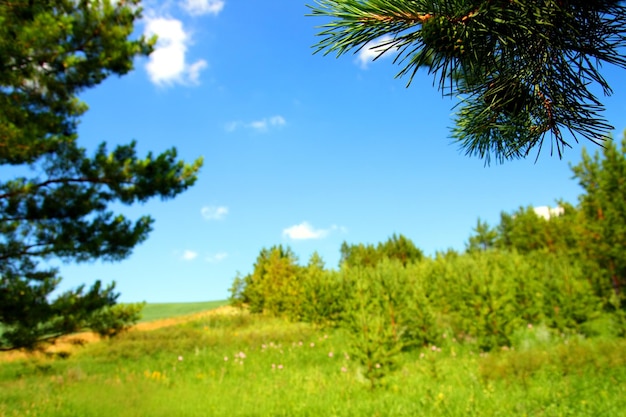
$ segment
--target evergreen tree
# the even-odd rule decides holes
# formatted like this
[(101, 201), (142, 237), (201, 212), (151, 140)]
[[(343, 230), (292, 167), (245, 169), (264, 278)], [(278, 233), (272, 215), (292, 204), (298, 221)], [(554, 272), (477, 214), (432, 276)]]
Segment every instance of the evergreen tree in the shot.
[(403, 266), (407, 266), (407, 264), (419, 261), (423, 258), (423, 252), (418, 248), (415, 245), (412, 241), (401, 234), (396, 236), (395, 232), (386, 242), (378, 244), (378, 251), (382, 253), (383, 257), (400, 261)]
[(382, 259), (381, 255), (372, 244), (348, 244), (347, 242), (343, 242), (340, 249), (341, 255), (339, 264), (340, 268), (344, 264), (348, 266), (375, 266)]
[(343, 311), (346, 298), (350, 296), (351, 292), (347, 289), (346, 283), (337, 271), (326, 270), (324, 262), (318, 253), (314, 252), (311, 256), (306, 267), (301, 270), (302, 277), (301, 282), (303, 289), (302, 316), (302, 320), (320, 326), (328, 326), (335, 325), (339, 320)]
[[(154, 221), (146, 215), (134, 222), (112, 211), (110, 207), (113, 203), (129, 204), (145, 201), (153, 197), (173, 198), (195, 182), (201, 159), (190, 165), (176, 159), (175, 149), (142, 158), (137, 157), (134, 143), (116, 147), (110, 153), (102, 143), (91, 156), (78, 144), (76, 130), (79, 118), (88, 107), (77, 98), (80, 93), (97, 85), (111, 75), (122, 75), (131, 71), (135, 57), (149, 55), (156, 40), (131, 39), (135, 21), (140, 18), (139, 0), (116, 1), (112, 0), (13, 0), (0, 2), (0, 166), (15, 174), (15, 178), (0, 181), (0, 349), (35, 348), (41, 342), (94, 325), (102, 329), (104, 311), (114, 305), (117, 296), (112, 285), (104, 287), (99, 281), (88, 290), (83, 287), (50, 298), (61, 279), (56, 269), (41, 267), (39, 263), (52, 259), (81, 262), (98, 259), (114, 261), (126, 258), (135, 246), (146, 239)], [(107, 322), (112, 317), (136, 319), (136, 314), (107, 315)]]
[(375, 246), (371, 244), (354, 244), (350, 245), (343, 241), (340, 249), (341, 253), (340, 266), (344, 265), (351, 266), (367, 266), (372, 267), (376, 265), (384, 259), (394, 259), (400, 261), (404, 267), (410, 263), (417, 262), (423, 258), (423, 253), (412, 241), (401, 234), (399, 235), (393, 234), (386, 242), (379, 243)]
[(532, 207), (521, 208), (512, 214), (505, 213), (501, 213), (501, 220), (498, 227), (499, 231), (499, 238), (496, 245), (501, 248), (510, 249), (514, 249), (523, 254), (542, 249), (545, 247), (548, 239), (547, 235), (546, 220), (538, 216)]
[(576, 142), (580, 136), (600, 144), (612, 128), (600, 114), (605, 109), (590, 87), (598, 84), (606, 96), (612, 92), (610, 87), (599, 71), (601, 65), (606, 62), (626, 69), (626, 59), (621, 50), (626, 44), (626, 8), (620, 0), (555, 0), (316, 0), (316, 4), (310, 7), (314, 16), (330, 17), (330, 21), (322, 25), (317, 51), (342, 55), (352, 50), (359, 50), (384, 36), (388, 38), (374, 49), (377, 53), (396, 53), (395, 60), (402, 68), (397, 76), (408, 76), (408, 85), (421, 66), (434, 75), (442, 93), (462, 98), (453, 135), (469, 155), (478, 155), (488, 163), (492, 157), (500, 161), (527, 156), (533, 148), (540, 150), (547, 136), (559, 155), (570, 144), (563, 133), (571, 133)]
[(580, 256), (579, 246), (581, 237), (580, 233), (582, 220), (579, 211), (569, 203), (558, 201), (558, 207), (563, 210), (561, 215), (554, 215), (547, 219), (537, 214), (533, 207), (520, 208), (516, 211), (511, 213), (501, 212), (500, 222), (494, 229), (479, 219), (467, 246), (467, 252), (482, 251), (493, 248), (508, 250), (514, 250), (520, 253), (524, 254), (536, 251), (542, 251), (562, 255), (569, 255)]
[(286, 316), (292, 319), (300, 318), (302, 306), (303, 291), (302, 284), (299, 279), (301, 272), (301, 268), (297, 263), (297, 257), (290, 248), (279, 245), (269, 249), (263, 248), (259, 254), (252, 273), (233, 285), (239, 285), (242, 303), (248, 304), (251, 313), (266, 313), (276, 316)]
[(469, 241), (467, 245), (467, 252), (480, 251), (485, 251), (493, 248), (495, 244), (498, 235), (496, 230), (490, 227), (487, 222), (483, 222), (480, 218), (477, 221), (477, 226), (473, 229), (474, 235), (470, 236)]
[(618, 296), (623, 308), (626, 304), (626, 297), (624, 293), (626, 286), (626, 131), (619, 147), (611, 142), (606, 145), (601, 154), (596, 151), (592, 157), (585, 150), (579, 164), (572, 167), (575, 177), (586, 192), (579, 197), (580, 208), (584, 216), (583, 234), (581, 241), (582, 249), (589, 259), (594, 262), (597, 267), (597, 272), (602, 274), (601, 281), (597, 283), (599, 292), (605, 295), (611, 293)]

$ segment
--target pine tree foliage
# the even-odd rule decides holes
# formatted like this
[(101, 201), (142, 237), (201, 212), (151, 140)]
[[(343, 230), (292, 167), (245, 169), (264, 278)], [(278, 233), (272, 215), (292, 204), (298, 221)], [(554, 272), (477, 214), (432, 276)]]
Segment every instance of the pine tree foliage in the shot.
[(300, 319), (302, 307), (302, 286), (300, 281), (301, 269), (297, 262), (297, 258), (293, 251), (287, 246), (278, 245), (268, 249), (263, 248), (260, 252), (255, 263), (253, 272), (242, 278), (238, 276), (231, 289), (231, 301), (236, 305), (247, 305), (252, 313), (266, 313), (270, 315), (285, 316), (291, 319)]
[(611, 143), (603, 149), (601, 154), (596, 151), (592, 156), (584, 150), (581, 163), (572, 167), (575, 177), (586, 192), (579, 197), (580, 209), (583, 215), (581, 245), (583, 254), (595, 263), (596, 273), (601, 274), (600, 280), (602, 292), (617, 297), (616, 304), (622, 308), (626, 307), (626, 135), (626, 131), (620, 145)]
[(484, 251), (492, 249), (495, 245), (496, 239), (498, 235), (496, 230), (491, 228), (487, 223), (478, 218), (476, 227), (473, 230), (474, 235), (470, 236), (469, 241), (467, 245), (467, 252), (480, 251)]
[(133, 221), (112, 211), (110, 205), (117, 203), (128, 205), (156, 197), (171, 199), (191, 186), (202, 163), (200, 159), (191, 164), (178, 160), (175, 149), (142, 158), (137, 155), (134, 142), (118, 146), (110, 152), (104, 143), (90, 154), (78, 144), (77, 123), (88, 107), (77, 98), (84, 90), (94, 87), (111, 75), (123, 75), (132, 70), (134, 58), (150, 54), (156, 39), (132, 38), (135, 21), (140, 18), (139, 0), (0, 0), (0, 165), (15, 177), (0, 179), (0, 349), (35, 348), (42, 341), (88, 327), (100, 312), (113, 306), (117, 297), (112, 285), (105, 287), (99, 282), (87, 290), (83, 287), (50, 298), (60, 281), (57, 269), (39, 265), (52, 259), (81, 262), (99, 259), (117, 261), (129, 255), (135, 246), (145, 240), (152, 227), (152, 220), (148, 215)]
[(312, 15), (330, 18), (322, 27), (316, 52), (343, 54), (361, 49), (384, 36), (389, 38), (374, 48), (380, 54), (395, 53), (395, 62), (402, 67), (397, 76), (407, 76), (409, 85), (417, 71), (423, 67), (433, 74), (441, 92), (461, 99), (452, 135), (468, 155), (481, 157), (488, 163), (494, 158), (498, 162), (527, 156), (534, 148), (539, 152), (547, 137), (559, 157), (572, 139), (584, 138), (600, 145), (612, 128), (602, 116), (604, 106), (591, 88), (599, 85), (605, 95), (611, 94), (611, 88), (600, 72), (600, 67), (604, 62), (626, 69), (626, 58), (623, 53), (626, 42), (626, 8), (622, 1), (556, 0), (317, 0), (311, 8)]
[(370, 244), (366, 245), (362, 244), (350, 245), (346, 242), (343, 242), (340, 249), (341, 255), (340, 262), (340, 266), (344, 264), (351, 266), (368, 266), (372, 267), (386, 259), (392, 259), (400, 261), (405, 266), (410, 263), (417, 262), (423, 258), (423, 253), (412, 241), (401, 234), (398, 235), (394, 233), (387, 241), (378, 243), (376, 246)]

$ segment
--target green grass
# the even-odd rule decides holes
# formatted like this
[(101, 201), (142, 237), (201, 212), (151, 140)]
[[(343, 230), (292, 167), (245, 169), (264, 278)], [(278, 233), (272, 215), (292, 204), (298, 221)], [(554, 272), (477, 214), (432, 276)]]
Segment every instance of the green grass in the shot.
[(186, 303), (150, 303), (145, 305), (142, 311), (142, 318), (139, 322), (147, 322), (162, 319), (171, 318), (196, 313), (217, 308), (228, 304), (228, 300), (223, 300), (221, 301), (198, 302)]
[(379, 389), (371, 390), (358, 365), (349, 354), (350, 350), (345, 334), (340, 330), (318, 330), (304, 324), (242, 314), (227, 316), (210, 316), (180, 325), (148, 332), (131, 332), (112, 340), (86, 346), (65, 360), (40, 359), (0, 364), (0, 417), (29, 416), (79, 417), (196, 416), (479, 416), (626, 416), (626, 341), (622, 339), (586, 339), (579, 337), (553, 340), (542, 344), (522, 343), (513, 350), (481, 353), (473, 345), (462, 345), (449, 339), (440, 349), (426, 348), (402, 354), (399, 370), (391, 374)]

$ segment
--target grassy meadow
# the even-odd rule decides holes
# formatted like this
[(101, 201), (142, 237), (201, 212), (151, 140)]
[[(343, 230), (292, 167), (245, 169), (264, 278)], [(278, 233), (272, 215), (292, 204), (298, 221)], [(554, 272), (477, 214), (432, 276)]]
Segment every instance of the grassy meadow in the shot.
[(138, 322), (148, 322), (162, 319), (173, 318), (181, 316), (188, 315), (205, 311), (229, 304), (227, 300), (223, 300), (221, 301), (195, 302), (183, 303), (150, 303), (145, 305), (142, 310), (142, 319)]
[(626, 342), (623, 338), (569, 336), (559, 335), (541, 326), (529, 326), (519, 333), (512, 347), (484, 353), (468, 342), (462, 343), (443, 333), (441, 346), (428, 346), (401, 354), (397, 369), (385, 378), (380, 386), (372, 389), (357, 362), (351, 357), (349, 340), (343, 330), (315, 328), (311, 325), (232, 310), (228, 313), (203, 316), (197, 320), (150, 331), (131, 331), (113, 339), (89, 344), (75, 350), (66, 358), (39, 357), (0, 364), (0, 417), (27, 416), (83, 417), (98, 416), (411, 416), (626, 416)]

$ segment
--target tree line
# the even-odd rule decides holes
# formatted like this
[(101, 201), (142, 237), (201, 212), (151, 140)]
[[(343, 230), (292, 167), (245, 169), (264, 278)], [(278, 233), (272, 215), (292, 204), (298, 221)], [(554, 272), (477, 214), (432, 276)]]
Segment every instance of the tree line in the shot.
[(393, 234), (387, 241), (376, 244), (342, 244), (339, 268), (327, 268), (318, 253), (313, 254), (306, 265), (301, 265), (291, 248), (280, 245), (261, 250), (251, 273), (236, 277), (231, 288), (231, 303), (257, 313), (312, 323), (318, 326), (335, 326), (347, 329), (353, 341), (354, 354), (360, 357), (369, 377), (374, 381), (381, 372), (375, 364), (387, 363), (387, 370), (392, 368), (393, 358), (402, 350), (439, 344), (446, 335), (486, 350), (510, 345), (517, 334), (528, 326), (544, 326), (556, 334), (569, 334), (625, 336), (626, 328), (626, 298), (624, 291), (626, 280), (626, 135), (619, 146), (609, 141), (603, 150), (592, 155), (583, 150), (582, 162), (571, 167), (575, 178), (584, 190), (576, 204), (559, 201), (560, 213), (546, 218), (537, 214), (532, 207), (522, 207), (512, 213), (502, 213), (499, 224), (492, 226), (479, 219), (463, 251), (450, 250), (426, 257), (406, 236)]

